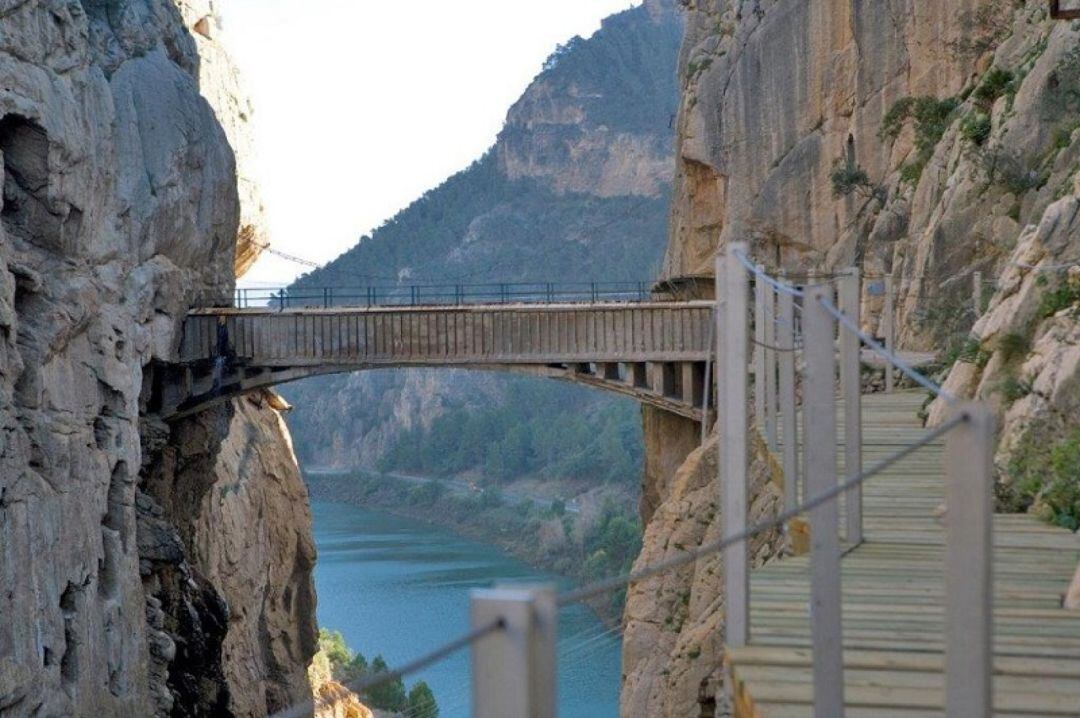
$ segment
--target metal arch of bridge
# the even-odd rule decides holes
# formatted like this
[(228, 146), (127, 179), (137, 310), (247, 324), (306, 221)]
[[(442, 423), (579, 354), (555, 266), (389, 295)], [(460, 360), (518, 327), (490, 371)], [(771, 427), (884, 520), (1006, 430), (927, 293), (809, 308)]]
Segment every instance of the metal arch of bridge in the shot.
[(184, 324), (179, 365), (171, 367), (156, 394), (154, 410), (167, 419), (188, 415), (246, 392), (312, 376), (394, 367), (434, 367), (503, 371), (558, 379), (616, 393), (701, 422), (707, 362), (711, 356), (714, 303), (706, 301), (672, 302), (649, 301), (612, 303), (310, 308), (290, 310), (220, 308), (192, 310)]

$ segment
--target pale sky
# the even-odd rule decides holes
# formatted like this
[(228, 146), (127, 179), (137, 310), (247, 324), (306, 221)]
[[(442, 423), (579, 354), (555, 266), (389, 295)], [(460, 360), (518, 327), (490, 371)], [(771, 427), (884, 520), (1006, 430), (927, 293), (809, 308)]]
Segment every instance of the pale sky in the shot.
[[(333, 259), (410, 202), (474, 160), (493, 143), (509, 107), (517, 99), (557, 45), (576, 35), (588, 36), (597, 30), (603, 17), (641, 3), (637, 0), (220, 0), (217, 4), (224, 27), (223, 40), (239, 65), (255, 105), (257, 168), (268, 213), (273, 247), (321, 263)], [(305, 268), (265, 254), (241, 282), (241, 287), (285, 284)]]

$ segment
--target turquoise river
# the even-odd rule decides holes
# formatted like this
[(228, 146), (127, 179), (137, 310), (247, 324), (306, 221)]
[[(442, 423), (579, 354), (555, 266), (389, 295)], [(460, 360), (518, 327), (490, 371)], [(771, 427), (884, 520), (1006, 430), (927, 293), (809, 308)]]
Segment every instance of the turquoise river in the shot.
[[(544, 582), (557, 580), (524, 564), (496, 548), (462, 538), (447, 530), (410, 519), (338, 503), (312, 502), (318, 558), (315, 572), (320, 626), (343, 632), (349, 646), (370, 659), (380, 652), (391, 666), (410, 660), (468, 631), (468, 597), (470, 589), (490, 586), (497, 581)], [(558, 679), (559, 718), (601, 718), (616, 716), (620, 675), (620, 641), (588, 610), (578, 605), (560, 613)], [(440, 718), (467, 718), (471, 713), (469, 655), (466, 650), (405, 680), (407, 686), (422, 678), (432, 687), (440, 708)]]

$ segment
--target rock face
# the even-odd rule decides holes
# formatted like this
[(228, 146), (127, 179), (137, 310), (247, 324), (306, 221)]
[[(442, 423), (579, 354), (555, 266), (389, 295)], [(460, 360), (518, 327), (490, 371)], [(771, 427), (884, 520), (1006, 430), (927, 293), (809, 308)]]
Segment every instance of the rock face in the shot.
[[(948, 383), (958, 394), (986, 396), (1005, 366), (993, 339), (1022, 328), (1025, 341), (1012, 360), (1030, 392), (1007, 407), (1002, 403), (1005, 452), (1034, 426), (1056, 438), (1077, 428), (1076, 311), (1067, 305), (1042, 318), (1043, 297), (1068, 286), (1064, 272), (1034, 272), (1014, 265), (1077, 262), (1077, 173), (1080, 168), (1080, 59), (1077, 24), (1049, 20), (1045, 3), (974, 0), (930, 4), (916, 0), (811, 0), (807, 2), (683, 0), (689, 14), (680, 63), (682, 89), (674, 198), (664, 278), (710, 276), (716, 246), (735, 239), (750, 240), (755, 257), (773, 269), (832, 269), (856, 265), (868, 276), (897, 276), (902, 347), (962, 353), (977, 318), (972, 297), (973, 272), (1000, 279), (988, 314), (975, 326), (977, 361), (957, 364)], [(696, 688), (671, 676), (699, 677), (680, 662), (668, 665), (679, 638), (656, 641), (657, 628), (636, 616), (664, 609), (642, 594), (628, 605), (623, 715), (684, 714)], [(645, 517), (650, 517), (643, 556), (658, 555), (680, 531), (665, 520), (667, 503), (679, 500), (678, 481), (684, 470), (647, 475)], [(646, 421), (647, 466), (666, 467), (690, 440), (687, 430)], [(692, 575), (674, 575), (656, 589), (658, 596), (688, 594), (701, 586)], [(882, 301), (864, 296), (866, 329), (876, 330)]]
[[(310, 619), (285, 626), (310, 606), (309, 546), (291, 536), (230, 535), (219, 525), (192, 523), (196, 502), (166, 507), (153, 496), (152, 479), (166, 471), (159, 457), (197, 453), (177, 442), (189, 427), (164, 428), (142, 413), (154, 362), (169, 362), (188, 306), (232, 291), (239, 215), (235, 159), (221, 125), (200, 91), (200, 51), (178, 6), (164, 0), (92, 2), (7, 2), (0, 10), (0, 146), (4, 178), (0, 233), (0, 584), (0, 711), (7, 715), (186, 715), (225, 709), (250, 696), (253, 714), (261, 709), (256, 697), (300, 696), (304, 670)], [(291, 456), (270, 410), (239, 406), (198, 420), (213, 427), (202, 439), (208, 452), (224, 457), (203, 481), (256, 484), (264, 472), (273, 477), (265, 489), (228, 497), (233, 524), (251, 526), (244, 512), (300, 503), (303, 487), (275, 460), (227, 461), (261, 439), (262, 451)], [(271, 587), (274, 572), (246, 583), (211, 570), (218, 555), (234, 555), (237, 544), (261, 550), (290, 577)], [(251, 634), (265, 618), (273, 637)], [(239, 665), (254, 666), (255, 678), (237, 676)], [(181, 464), (175, 473), (179, 480), (193, 467)], [(292, 531), (307, 531), (302, 514)]]
[(175, 0), (195, 42), (199, 58), (199, 74), (200, 92), (211, 105), (235, 155), (237, 191), (240, 204), (240, 222), (236, 237), (235, 268), (237, 278), (245, 274), (269, 243), (268, 226), (258, 180), (255, 173), (254, 160), (256, 155), (253, 124), (254, 108), (244, 89), (238, 70), (221, 39), (223, 35), (215, 5), (211, 0)]
[[(173, 428), (169, 444), (156, 458), (144, 488), (177, 530), (189, 571), (198, 575), (215, 593), (227, 610), (221, 617), (220, 660), (209, 662), (216, 673), (211, 679), (201, 676), (200, 684), (216, 683), (219, 703), (235, 716), (262, 716), (289, 705), (310, 692), (305, 667), (316, 650), (315, 599), (311, 576), (315, 559), (307, 497), (282, 418), (276, 408), (284, 406), (279, 397), (265, 391), (237, 400), (231, 408), (206, 412)], [(166, 563), (147, 580), (156, 590), (162, 571), (167, 575), (178, 569)], [(189, 700), (216, 707), (200, 690)], [(201, 670), (205, 667), (193, 659), (190, 670)]]
[[(723, 658), (723, 559), (718, 553), (682, 569), (634, 584), (628, 592), (624, 619), (622, 716), (680, 717), (704, 714), (705, 707), (723, 704), (720, 670)], [(716, 481), (718, 439), (715, 432), (706, 443), (688, 456), (663, 489), (663, 500), (649, 518), (636, 568), (656, 563), (684, 551), (720, 539), (723, 533)], [(777, 513), (782, 500), (782, 475), (774, 459), (770, 458), (763, 442), (755, 433), (753, 445), (750, 522), (757, 522)], [(781, 552), (784, 539), (778, 531), (760, 537), (751, 543), (751, 558), (757, 565)]]

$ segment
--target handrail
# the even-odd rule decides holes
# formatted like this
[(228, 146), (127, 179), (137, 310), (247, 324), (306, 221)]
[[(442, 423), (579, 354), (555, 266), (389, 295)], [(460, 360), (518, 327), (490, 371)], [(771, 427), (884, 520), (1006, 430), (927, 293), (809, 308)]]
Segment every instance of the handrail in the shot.
[(840, 325), (851, 332), (876, 353), (894, 366), (904, 374), (921, 386), (950, 404), (956, 404), (956, 399), (937, 384), (924, 375), (913, 368), (899, 357), (892, 353), (871, 337), (867, 335), (851, 322), (849, 318), (829, 301), (820, 300), (820, 304), (838, 321)]
[(560, 594), (557, 600), (560, 606), (581, 602), (693, 562), (765, 532), (780, 527), (789, 521), (826, 503), (880, 473), (919, 449), (935, 441), (956, 427), (970, 420), (970, 415), (964, 411), (929, 432), (925, 436), (882, 459), (869, 468), (844, 481), (837, 483), (835, 487), (813, 497), (793, 509), (786, 510), (745, 530), (703, 545), (695, 549), (685, 550), (678, 555), (647, 567)]
[(395, 306), (456, 305), (483, 303), (553, 303), (558, 301), (597, 302), (601, 300), (618, 301), (644, 301), (652, 297), (652, 283), (647, 281), (605, 281), (559, 282), (527, 282), (455, 284), (415, 284), (301, 287), (239, 287), (234, 290), (231, 301), (236, 308), (263, 306), (281, 308), (316, 306)]
[[(762, 341), (776, 325), (772, 315), (776, 292), (787, 302), (801, 298), (803, 345), (806, 366), (803, 392), (805, 415), (805, 493), (813, 495), (809, 529), (812, 542), (810, 559), (811, 633), (814, 713), (842, 717), (845, 708), (841, 572), (836, 509), (828, 500), (846, 494), (847, 540), (854, 547), (862, 541), (862, 482), (866, 475), (880, 470), (880, 463), (864, 471), (862, 451), (860, 347), (864, 344), (886, 360), (886, 391), (892, 390), (891, 372), (894, 368), (954, 407), (957, 399), (894, 353), (891, 278), (885, 279), (885, 347), (860, 329), (861, 290), (860, 271), (854, 267), (837, 277), (837, 305), (832, 282), (797, 287), (776, 280), (750, 259), (746, 242), (733, 243), (717, 260), (718, 293), (731, 308), (727, 322), (746, 326), (747, 273), (756, 280), (755, 337), (730, 351), (727, 362), (734, 374), (728, 381), (744, 382), (749, 359), (746, 344), (758, 344), (755, 373), (755, 410), (767, 433), (775, 424), (777, 410), (768, 394), (777, 371), (777, 353), (788, 357), (779, 374), (786, 382), (783, 415), (788, 419), (794, 410), (789, 347), (796, 347), (794, 333), (784, 331), (783, 346), (771, 346)], [(884, 461), (893, 462), (958, 427), (946, 443), (947, 506), (945, 571), (946, 655), (946, 702), (948, 714), (989, 715), (992, 691), (992, 503), (994, 418), (988, 408), (973, 403), (919, 441), (907, 444)], [(740, 461), (723, 463), (720, 478), (725, 504), (725, 526), (745, 527), (748, 468), (745, 459), (745, 423), (732, 419), (726, 426), (724, 452), (741, 451)], [(727, 642), (735, 647), (747, 644), (749, 636), (749, 575), (744, 548), (727, 548), (725, 584)], [(840, 381), (845, 407), (844, 420), (846, 481), (836, 483), (836, 330), (840, 326)], [(799, 509), (785, 483), (786, 512), (737, 535), (779, 526)], [(976, 272), (974, 299), (981, 299), (981, 275)], [(732, 515), (727, 512), (729, 496), (740, 503)], [(785, 478), (792, 459), (785, 450)], [(786, 446), (796, 431), (785, 431)]]
[[(397, 669), (354, 681), (345, 687), (358, 693), (418, 671), (492, 634), (505, 630), (506, 635), (492, 641), (510, 641), (494, 649), (479, 647), (481, 664), (474, 651), (474, 680), (479, 715), (501, 715), (497, 706), (508, 695), (515, 693), (513, 715), (555, 715), (550, 695), (536, 697), (536, 688), (553, 684), (555, 645), (554, 621), (557, 609), (601, 596), (729, 549), (745, 551), (750, 539), (781, 527), (800, 515), (811, 514), (811, 531), (831, 541), (814, 550), (814, 557), (829, 555), (816, 569), (811, 584), (813, 602), (828, 596), (836, 606), (835, 616), (818, 616), (812, 634), (821, 622), (833, 645), (814, 669), (815, 710), (822, 687), (839, 684), (839, 689), (822, 692), (820, 705), (841, 716), (844, 707), (841, 647), (835, 644), (842, 632), (839, 611), (839, 548), (836, 542), (835, 513), (828, 519), (819, 510), (842, 495), (857, 496), (863, 484), (917, 451), (964, 426), (963, 435), (952, 435), (948, 441), (950, 514), (959, 496), (971, 501), (957, 508), (961, 521), (950, 521), (948, 537), (954, 539), (971, 524), (986, 534), (983, 542), (964, 536), (957, 547), (946, 541), (949, 565), (973, 564), (974, 577), (947, 578), (947, 684), (956, 675), (975, 676), (970, 682), (946, 686), (949, 705), (980, 705), (989, 699), (989, 672), (971, 668), (976, 657), (986, 655), (992, 616), (987, 604), (973, 609), (984, 623), (973, 647), (961, 646), (964, 627), (952, 619), (987, 591), (989, 571), (989, 493), (988, 484), (993, 424), (985, 409), (975, 405), (961, 409), (943, 423), (863, 469), (860, 452), (848, 456), (846, 477), (839, 477), (830, 445), (836, 433), (807, 435), (808, 476), (814, 476), (800, 502), (789, 496), (783, 510), (748, 527), (745, 519), (730, 523), (726, 514), (724, 530), (732, 533), (693, 549), (681, 549), (668, 558), (625, 573), (557, 594), (552, 589), (527, 591), (493, 591), (481, 598), (474, 591), (473, 616), (474, 630)], [(847, 442), (861, 441), (857, 359), (860, 341), (913, 381), (953, 405), (956, 400), (938, 385), (860, 329), (858, 324), (859, 280), (857, 270), (841, 276), (841, 310), (832, 301), (828, 284), (793, 285), (769, 276), (736, 247), (731, 253), (739, 261), (720, 275), (716, 305), (726, 309), (716, 317), (728, 339), (745, 331), (745, 301), (737, 301), (740, 292), (745, 295), (748, 282), (739, 265), (783, 295), (804, 300), (805, 333), (797, 331), (791, 299), (783, 308), (787, 321), (775, 316), (769, 308), (758, 321), (789, 328), (774, 346), (748, 337), (716, 371), (730, 392), (734, 387), (729, 384), (741, 373), (744, 383), (747, 359), (746, 344), (752, 342), (773, 352), (807, 351), (807, 393), (827, 415), (835, 406), (831, 385), (835, 381), (834, 332), (829, 316), (850, 333), (841, 345), (845, 361), (842, 381), (850, 420), (854, 413), (855, 428), (848, 424)], [(743, 494), (747, 489), (747, 467), (736, 462), (724, 467), (725, 512), (729, 489), (740, 483)], [(728, 620), (748, 621), (748, 593), (735, 598), (726, 575)], [(721, 433), (725, 442), (746, 443), (745, 425), (737, 416), (726, 422)], [(319, 701), (307, 701), (275, 714), (273, 718), (294, 718), (310, 712)], [(514, 679), (514, 685), (491, 689), (501, 679), (485, 674), (477, 684), (476, 665)], [(848, 523), (848, 540), (861, 541), (861, 501), (858, 524)], [(785, 392), (789, 412), (794, 410), (793, 380), (789, 375)], [(509, 284), (495, 285), (503, 301), (514, 295)], [(549, 302), (556, 294), (553, 284), (546, 284), (544, 295)], [(589, 283), (589, 296), (596, 302), (599, 286)], [(412, 286), (409, 297), (414, 302), (424, 294)], [(748, 579), (747, 566), (742, 566), (739, 580)], [(819, 636), (811, 637), (817, 658)], [(536, 714), (524, 706), (544, 705)], [(460, 302), (464, 293), (455, 288), (454, 299)], [(512, 665), (498, 665), (504, 653)], [(796, 441), (785, 428), (785, 442)], [(822, 683), (819, 669), (832, 681)], [(518, 645), (524, 635), (529, 646)], [(732, 326), (737, 317), (744, 326)], [(852, 526), (859, 528), (853, 539)], [(492, 701), (485, 710), (483, 700)], [(772, 364), (765, 371), (776, 372)]]
[[(901, 358), (884, 347), (872, 337), (861, 331), (843, 312), (830, 302), (822, 300), (821, 304), (843, 327), (853, 333), (872, 350), (913, 381), (950, 404), (954, 404), (957, 400), (939, 385), (912, 367)], [(798, 298), (805, 298), (805, 292), (792, 285), (777, 280), (760, 270), (741, 252), (735, 251), (734, 254), (742, 265), (751, 273), (777, 290)], [(767, 347), (776, 351), (780, 350), (773, 347)]]

